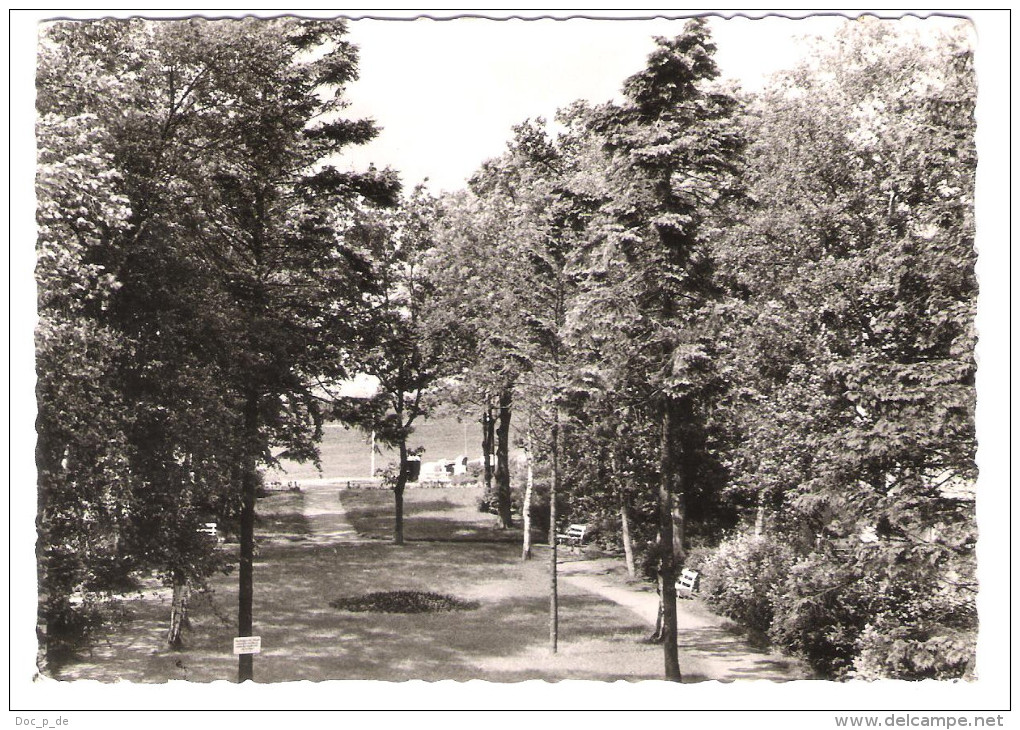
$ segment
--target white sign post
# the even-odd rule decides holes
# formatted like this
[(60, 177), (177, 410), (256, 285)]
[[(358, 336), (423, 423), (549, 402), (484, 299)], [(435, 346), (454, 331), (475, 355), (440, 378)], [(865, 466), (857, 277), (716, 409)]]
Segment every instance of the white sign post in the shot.
[(233, 639), (233, 652), (235, 655), (248, 654), (257, 654), (261, 652), (261, 636), (249, 636), (247, 637), (237, 637)]

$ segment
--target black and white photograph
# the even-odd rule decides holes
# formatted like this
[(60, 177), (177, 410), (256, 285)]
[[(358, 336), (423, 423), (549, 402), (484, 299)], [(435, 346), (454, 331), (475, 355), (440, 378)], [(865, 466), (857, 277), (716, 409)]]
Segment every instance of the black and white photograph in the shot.
[(12, 132), (25, 131), (11, 242), (11, 709), (34, 727), (53, 725), (61, 710), (127, 710), (252, 709), (306, 709), (606, 709), (700, 711), (703, 724), (752, 722), (735, 710), (819, 710), (815, 718), (788, 716), (789, 727), (1007, 725), (1010, 668), (1009, 357), (1008, 88), (983, 74), (1007, 61), (1008, 11), (738, 13), (731, 11), (136, 11), (25, 12), (13, 26), (28, 94), (11, 102)]

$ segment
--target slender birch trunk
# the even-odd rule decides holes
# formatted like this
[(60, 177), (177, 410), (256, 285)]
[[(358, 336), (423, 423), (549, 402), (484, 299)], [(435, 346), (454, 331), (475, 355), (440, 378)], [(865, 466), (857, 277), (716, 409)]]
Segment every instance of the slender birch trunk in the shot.
[(624, 496), (621, 492), (619, 499), (619, 510), (621, 525), (622, 539), (628, 576), (633, 579), (636, 575), (635, 561), (634, 557), (632, 541), (630, 530), (629, 508)]
[(636, 571), (632, 539), (630, 529), (630, 522), (629, 507), (625, 493), (618, 477), (619, 472), (615, 452), (610, 451), (610, 467), (611, 473), (610, 477), (617, 486), (619, 516), (620, 514), (622, 540), (625, 557), (625, 562), (629, 577), (633, 579), (636, 575)]
[(529, 560), (531, 556), (531, 516), (530, 512), (534, 483), (532, 441), (532, 432), (529, 422), (526, 451), (527, 461), (527, 473), (526, 484), (522, 507), (523, 529), (522, 560)]
[(561, 440), (561, 425), (560, 408), (557, 404), (555, 419), (553, 426), (553, 440), (551, 454), (552, 477), (550, 485), (550, 513), (548, 537), (550, 549), (550, 606), (549, 627), (551, 652), (556, 653), (558, 644), (558, 605), (556, 520), (557, 518), (556, 499), (560, 483), (559, 461)]
[(656, 580), (656, 586), (658, 601), (656, 624), (652, 634), (646, 639), (650, 643), (660, 643), (663, 641), (664, 623), (664, 604), (662, 595), (662, 580), (661, 575), (657, 575)]
[(182, 630), (188, 626), (188, 619), (187, 615), (191, 589), (189, 581), (175, 570), (172, 577), (172, 594), (171, 613), (167, 640), (167, 644), (170, 648), (179, 649), (183, 646)]

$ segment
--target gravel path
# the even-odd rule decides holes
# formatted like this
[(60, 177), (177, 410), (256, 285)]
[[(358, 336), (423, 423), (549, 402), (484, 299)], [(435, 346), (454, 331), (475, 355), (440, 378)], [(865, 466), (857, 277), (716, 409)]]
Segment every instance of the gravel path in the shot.
[[(678, 644), (682, 671), (686, 677), (695, 677), (700, 680), (732, 681), (737, 679), (752, 680), (787, 681), (810, 678), (810, 672), (796, 660), (776, 653), (764, 652), (753, 647), (732, 623), (711, 613), (697, 602), (686, 600), (677, 600)], [(592, 560), (566, 560), (560, 567), (562, 580), (627, 608), (646, 621), (651, 630), (655, 626), (658, 610), (658, 598), (655, 592), (621, 582), (612, 570), (620, 559), (604, 558)]]
[(341, 543), (364, 542), (368, 539), (361, 537), (350, 523), (340, 498), (341, 489), (336, 480), (316, 479), (314, 480), (299, 480), (295, 483), (301, 488), (301, 514), (307, 521), (307, 531), (296, 535), (286, 529), (277, 529), (263, 528), (258, 531), (260, 543), (278, 545), (326, 546)]
[(317, 545), (324, 545), (361, 540), (347, 517), (339, 496), (339, 489), (334, 486), (307, 485), (302, 487), (305, 497), (302, 514), (308, 519), (311, 533), (307, 543)]

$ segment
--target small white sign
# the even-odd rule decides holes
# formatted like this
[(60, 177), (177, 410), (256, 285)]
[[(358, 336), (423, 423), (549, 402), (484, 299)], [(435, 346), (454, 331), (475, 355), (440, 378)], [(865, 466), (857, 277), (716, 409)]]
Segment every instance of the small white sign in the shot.
[(261, 652), (261, 636), (249, 636), (247, 637), (237, 637), (233, 639), (233, 653), (237, 655), (246, 654), (257, 654)]

